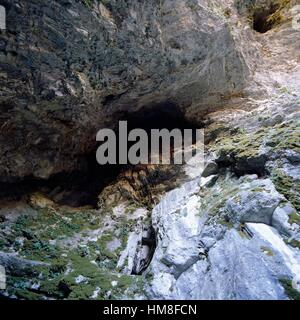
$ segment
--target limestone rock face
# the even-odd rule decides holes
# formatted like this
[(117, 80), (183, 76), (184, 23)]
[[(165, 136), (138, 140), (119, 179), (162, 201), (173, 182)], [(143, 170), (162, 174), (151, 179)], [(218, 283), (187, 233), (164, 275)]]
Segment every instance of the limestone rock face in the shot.
[(8, 0), (4, 2), (7, 13), (7, 30), (0, 33), (0, 96), (1, 116), (0, 120), (1, 134), (0, 181), (7, 181), (30, 176), (45, 179), (56, 173), (80, 169), (84, 162), (82, 156), (94, 150), (96, 132), (103, 127), (113, 127), (118, 119), (143, 108), (168, 107), (170, 112), (182, 112), (183, 116), (197, 121), (204, 114), (221, 106), (222, 99), (241, 95), (250, 73), (246, 60), (247, 48), (243, 48), (238, 36), (232, 32), (231, 27), (224, 14), (226, 3), (218, 0), (212, 6), (210, 1), (171, 0), (155, 1), (91, 1), (92, 5), (88, 6), (82, 1), (51, 0), (42, 4), (37, 1), (16, 1)]
[[(230, 179), (223, 181), (219, 180), (208, 192), (214, 194), (209, 201), (209, 194), (199, 194), (199, 180), (192, 181), (168, 193), (152, 211), (153, 226), (157, 231), (157, 247), (148, 271), (153, 277), (147, 288), (149, 296), (156, 299), (254, 300), (275, 300), (288, 299), (281, 284), (282, 278), (293, 279), (299, 274), (300, 266), (300, 259), (299, 250), (288, 245), (288, 241), (284, 234), (289, 231), (288, 236), (295, 239), (299, 237), (298, 225), (291, 225), (290, 215), (295, 212), (291, 205), (279, 206), (285, 200), (275, 189), (271, 181), (267, 180), (263, 181), (258, 180), (253, 176), (244, 177), (248, 182), (241, 184), (242, 180), (237, 180), (231, 185)], [(234, 225), (226, 222), (228, 215), (234, 216), (240, 223)], [(262, 189), (254, 195), (253, 187)], [(235, 186), (243, 190), (238, 194)], [(277, 229), (270, 226), (271, 220)], [(240, 197), (240, 204), (234, 203)], [(285, 210), (285, 217), (280, 212)], [(280, 214), (282, 221), (277, 221)], [(226, 202), (223, 198), (231, 198)], [(230, 192), (236, 196), (230, 197)]]
[(196, 194), (199, 189), (198, 179), (183, 185), (182, 187), (170, 192), (154, 209), (152, 213), (153, 225), (158, 232), (159, 246), (156, 250), (153, 265), (154, 270), (156, 263), (162, 263), (166, 268), (170, 268), (171, 273), (176, 277), (184, 271), (197, 260), (199, 255), (198, 240), (199, 232), (201, 225), (201, 219), (198, 214), (200, 197)]
[(299, 235), (299, 230), (300, 226), (292, 221), (291, 222), (290, 216), (294, 213), (295, 215), (295, 210), (291, 205), (287, 204), (286, 205), (279, 207), (277, 207), (273, 214), (272, 219), (272, 225), (278, 230), (282, 233), (292, 237), (299, 240), (300, 234)]
[[(264, 258), (264, 253), (259, 253), (259, 243), (256, 239), (252, 242), (241, 238), (235, 230), (230, 230), (225, 236), (209, 253), (207, 260), (200, 260), (189, 270), (178, 279), (178, 294), (185, 294), (192, 299), (227, 300), (229, 299), (238, 300), (242, 299), (253, 300), (284, 299), (284, 293), (278, 282), (272, 276), (271, 271), (274, 267), (271, 262)], [(187, 282), (195, 284), (188, 289)], [(286, 272), (283, 267), (281, 272)]]
[(283, 199), (283, 198), (276, 190), (274, 186), (270, 180), (263, 181), (255, 181), (249, 184), (245, 185), (240, 185), (240, 189), (242, 189), (235, 197), (228, 200), (226, 204), (226, 210), (230, 219), (234, 222), (243, 222), (241, 223), (249, 222), (271, 224), (272, 217), (275, 210)]

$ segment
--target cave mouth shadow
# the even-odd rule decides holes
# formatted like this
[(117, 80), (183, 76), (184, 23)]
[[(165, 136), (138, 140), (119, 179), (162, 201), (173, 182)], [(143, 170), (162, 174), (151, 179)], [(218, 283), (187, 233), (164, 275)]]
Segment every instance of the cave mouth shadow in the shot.
[[(83, 161), (84, 165), (82, 170), (69, 173), (59, 173), (46, 180), (31, 178), (25, 179), (16, 183), (0, 183), (0, 199), (7, 198), (15, 200), (37, 191), (42, 192), (57, 204), (76, 208), (88, 206), (94, 208), (98, 208), (98, 197), (103, 189), (117, 179), (118, 176), (123, 172), (134, 167), (133, 165), (99, 165), (96, 159), (96, 152), (98, 145), (93, 150), (83, 156)], [(147, 133), (152, 129), (166, 129), (171, 130), (176, 128), (181, 130), (201, 128), (202, 124), (197, 124), (187, 120), (185, 116), (175, 104), (171, 103), (165, 103), (143, 109), (134, 113), (126, 113), (120, 114), (120, 118), (115, 122), (127, 120), (128, 124), (128, 131), (134, 129), (144, 129)], [(118, 138), (118, 133), (116, 129), (116, 135)]]
[(278, 22), (279, 16), (276, 20), (276, 14), (279, 9), (280, 9), (280, 5), (278, 4), (272, 4), (268, 7), (264, 8), (259, 8), (255, 10), (252, 17), (253, 23), (253, 29), (259, 33), (263, 34), (274, 28)]
[(181, 130), (186, 129), (195, 129), (202, 125), (201, 121), (199, 122), (194, 122), (190, 120), (187, 120), (185, 115), (179, 107), (175, 104), (171, 102), (167, 102), (143, 109), (134, 113), (129, 113), (122, 115), (121, 120), (126, 120), (128, 123), (128, 129), (131, 130), (137, 128), (143, 129), (148, 132), (152, 129), (166, 129), (171, 130), (176, 128)]

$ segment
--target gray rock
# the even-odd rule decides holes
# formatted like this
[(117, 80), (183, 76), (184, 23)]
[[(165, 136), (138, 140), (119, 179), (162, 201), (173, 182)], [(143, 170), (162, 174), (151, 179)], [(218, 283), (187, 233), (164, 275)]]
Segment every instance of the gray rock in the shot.
[(152, 220), (153, 226), (157, 233), (157, 247), (150, 267), (155, 275), (162, 269), (167, 268), (176, 277), (199, 259), (198, 241), (202, 226), (206, 218), (199, 215), (200, 206), (200, 197), (196, 194), (199, 190), (198, 180), (194, 180), (183, 185), (182, 187), (169, 192), (153, 210), (152, 215)]
[(286, 150), (286, 154), (285, 155), (288, 160), (293, 164), (299, 164), (300, 162), (300, 153), (293, 150)]
[(1, 108), (0, 165), (0, 181), (9, 181), (30, 176), (46, 179), (55, 174), (84, 168), (85, 162), (83, 155), (93, 152), (96, 146), (95, 135), (102, 128), (113, 127), (121, 116), (139, 112), (144, 116), (147, 110), (154, 108), (160, 112), (164, 112), (164, 104), (168, 106), (170, 115), (183, 113), (187, 119), (201, 121), (203, 115), (209, 111), (223, 106), (223, 97), (234, 97), (242, 93), (250, 73), (245, 54), (248, 50), (248, 45), (242, 48), (242, 42), (236, 40), (229, 24), (219, 12), (221, 4), (226, 9), (227, 4), (218, 3), (212, 6), (210, 1), (195, 2), (178, 0), (149, 1), (145, 0), (115, 0), (91, 6), (84, 5), (84, 1), (47, 1), (42, 6), (36, 1), (8, 0), (7, 5), (7, 31), (0, 34), (1, 51), (0, 104)]
[(278, 206), (274, 212), (272, 217), (272, 221), (271, 224), (280, 232), (290, 237), (296, 235), (300, 230), (300, 226), (296, 224), (291, 225), (289, 222), (291, 213), (292, 214), (297, 212), (296, 211), (294, 207), (290, 204), (287, 204), (283, 206)]
[(117, 250), (121, 245), (121, 241), (119, 239), (115, 238), (113, 240), (107, 243), (107, 249), (111, 252), (113, 252)]
[(232, 230), (227, 232), (223, 240), (219, 241), (209, 252), (208, 263), (200, 261), (178, 279), (178, 287), (180, 291), (178, 293), (182, 294), (182, 288), (187, 287), (187, 282), (191, 284), (190, 291), (188, 297), (192, 299), (224, 300), (244, 300), (285, 299), (285, 294), (276, 277), (274, 277), (272, 269), (276, 269), (271, 262), (266, 261), (258, 243), (241, 238), (236, 230)]
[(252, 183), (241, 186), (242, 191), (237, 193), (233, 198), (231, 198), (226, 202), (225, 209), (228, 213), (228, 216), (231, 221), (235, 223), (241, 222), (242, 223), (248, 222), (263, 223), (271, 225), (273, 213), (280, 203), (285, 198), (277, 192), (271, 180), (267, 179)]
[(218, 165), (214, 162), (211, 162), (207, 164), (202, 173), (202, 177), (206, 178), (207, 177), (211, 176), (212, 175), (217, 175), (219, 171), (219, 169)]
[(6, 272), (14, 276), (19, 276), (32, 275), (34, 274), (33, 267), (38, 266), (47, 266), (48, 264), (46, 263), (35, 261), (23, 259), (18, 257), (14, 254), (0, 252), (0, 265), (1, 265), (6, 268)]
[[(281, 236), (275, 229), (263, 223), (269, 224), (274, 223), (279, 231), (287, 228), (280, 210), (286, 211), (286, 216), (290, 212), (289, 208), (279, 207), (280, 202), (285, 199), (276, 190), (270, 179), (259, 180), (256, 176), (249, 176), (234, 180), (234, 184), (238, 183), (239, 191), (225, 203), (225, 212), (230, 214), (231, 221), (237, 224), (249, 221), (261, 223), (246, 224), (250, 233), (239, 232), (232, 227), (225, 227), (207, 216), (201, 216), (202, 211), (197, 215), (195, 210), (197, 201), (201, 204), (201, 198), (195, 202), (198, 188), (191, 188), (191, 182), (167, 194), (153, 210), (153, 222), (156, 229), (158, 242), (156, 251), (149, 269), (154, 278), (147, 287), (147, 295), (152, 299), (170, 299), (249, 300), (261, 300), (288, 299), (279, 279), (283, 277), (293, 279), (300, 267), (300, 257), (297, 250), (286, 245)], [(292, 234), (297, 235), (298, 231), (294, 229)], [(184, 223), (187, 217), (189, 222)], [(221, 187), (226, 189), (226, 184)], [(214, 201), (213, 196), (210, 201)]]
[(216, 175), (213, 176), (210, 176), (206, 178), (201, 177), (201, 178), (200, 182), (201, 180), (200, 186), (205, 188), (209, 188), (214, 186), (218, 179), (218, 176)]
[(213, 300), (269, 300), (288, 299), (284, 291), (278, 280), (280, 276), (291, 277), (291, 272), (284, 262), (282, 255), (269, 245), (274, 251), (274, 256), (268, 256), (261, 249), (262, 246), (267, 244), (263, 240), (258, 238), (250, 239), (242, 238), (236, 230), (232, 229), (208, 251), (208, 258), (198, 260), (177, 278), (175, 277), (166, 270), (160, 270), (155, 276), (150, 289), (150, 295), (155, 298), (172, 299)]

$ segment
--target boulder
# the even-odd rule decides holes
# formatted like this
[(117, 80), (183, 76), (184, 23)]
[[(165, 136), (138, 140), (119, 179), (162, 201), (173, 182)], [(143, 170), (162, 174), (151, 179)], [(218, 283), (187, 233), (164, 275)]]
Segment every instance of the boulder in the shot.
[(1, 265), (5, 268), (6, 272), (14, 276), (22, 276), (29, 275), (29, 276), (34, 274), (34, 270), (33, 267), (40, 266), (46, 266), (49, 264), (41, 262), (23, 259), (16, 256), (15, 254), (0, 252), (0, 265)]
[(300, 226), (297, 224), (290, 223), (290, 215), (294, 214), (296, 215), (297, 214), (295, 208), (290, 204), (288, 203), (281, 206), (278, 206), (275, 210), (272, 217), (272, 221), (271, 223), (273, 227), (277, 229), (280, 233), (284, 234), (290, 237), (295, 236), (300, 230)]
[(238, 192), (235, 196), (226, 201), (225, 209), (228, 214), (229, 219), (234, 223), (244, 223), (246, 222), (263, 223), (271, 225), (272, 221), (273, 213), (280, 203), (280, 202), (284, 200), (283, 196), (277, 192), (273, 184), (268, 178), (264, 180), (258, 180), (248, 184), (242, 185), (241, 186), (242, 191)]
[(199, 259), (199, 254), (198, 241), (202, 226), (206, 218), (199, 215), (200, 209), (200, 197), (196, 194), (199, 190), (198, 180), (194, 180), (185, 184), (180, 188), (174, 190), (168, 193), (157, 206), (153, 209), (152, 218), (153, 227), (157, 233), (157, 245), (151, 266), (154, 274), (158, 273), (165, 268), (170, 269), (170, 272), (176, 277), (188, 268)]
[(214, 162), (209, 162), (204, 169), (202, 173), (202, 177), (206, 178), (212, 175), (217, 175), (219, 171), (219, 169), (218, 165)]

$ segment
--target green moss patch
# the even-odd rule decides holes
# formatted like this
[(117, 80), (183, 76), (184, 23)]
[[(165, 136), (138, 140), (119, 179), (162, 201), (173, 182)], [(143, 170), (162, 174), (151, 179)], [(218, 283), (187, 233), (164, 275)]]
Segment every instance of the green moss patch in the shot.
[(300, 249), (300, 242), (294, 239), (290, 240), (285, 240), (285, 243), (295, 248), (296, 248)]
[[(29, 300), (50, 298), (55, 299), (107, 299), (117, 299), (124, 296), (129, 297), (143, 292), (143, 277), (133, 277), (119, 274), (116, 269), (119, 258), (127, 243), (128, 236), (136, 221), (129, 221), (124, 217), (116, 217), (112, 228), (107, 228), (104, 234), (97, 230), (103, 227), (103, 215), (97, 210), (68, 210), (64, 208), (39, 208), (36, 215), (22, 215), (14, 221), (8, 221), (3, 223), (11, 231), (9, 235), (0, 233), (1, 248), (18, 252), (19, 256), (25, 259), (45, 262), (48, 264), (33, 266), (30, 274), (15, 276), (8, 275), (8, 286), (7, 291), (10, 296), (15, 296), (21, 299)], [(116, 238), (120, 241), (120, 246), (113, 250), (109, 250), (109, 243)], [(89, 240), (89, 235), (94, 229), (98, 240)], [(68, 243), (74, 238), (74, 246), (69, 247)]]
[(274, 151), (293, 150), (300, 153), (300, 126), (298, 121), (293, 121), (295, 122), (284, 123), (268, 128), (261, 128), (255, 132), (250, 132), (250, 133), (240, 129), (235, 133), (231, 135), (227, 135), (220, 137), (214, 142), (210, 144), (211, 151), (215, 151), (221, 157), (230, 156), (238, 162), (239, 159), (257, 157), (262, 149), (263, 147), (272, 147)]
[(294, 212), (292, 212), (289, 217), (289, 223), (291, 224), (295, 223), (299, 225), (300, 225), (300, 215), (298, 213)]
[[(279, 169), (274, 169), (271, 175), (271, 178), (278, 191), (279, 192), (285, 196), (293, 205), (296, 209), (298, 211), (300, 211), (300, 185), (298, 181), (295, 181), (283, 171)], [(290, 219), (291, 221), (299, 224), (299, 218), (296, 212), (294, 215), (293, 213)]]
[(292, 300), (300, 300), (300, 294), (297, 290), (293, 288), (291, 279), (286, 278), (281, 278), (282, 279), (278, 279), (285, 290), (286, 295)]
[(261, 250), (262, 252), (266, 254), (266, 255), (270, 257), (274, 256), (274, 253), (270, 248), (263, 246), (262, 245)]

